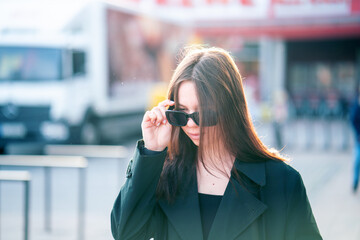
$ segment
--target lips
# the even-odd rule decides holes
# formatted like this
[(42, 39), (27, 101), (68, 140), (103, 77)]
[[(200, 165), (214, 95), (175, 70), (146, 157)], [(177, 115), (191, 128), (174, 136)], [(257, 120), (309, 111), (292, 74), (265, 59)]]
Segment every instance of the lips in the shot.
[(200, 139), (200, 134), (199, 133), (197, 134), (187, 133), (190, 138), (196, 140)]

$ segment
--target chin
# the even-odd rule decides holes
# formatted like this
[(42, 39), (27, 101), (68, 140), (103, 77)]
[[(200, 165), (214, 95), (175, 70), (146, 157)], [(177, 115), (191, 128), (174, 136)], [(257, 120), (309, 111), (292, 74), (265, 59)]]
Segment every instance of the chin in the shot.
[(191, 139), (193, 143), (197, 146), (199, 146), (199, 140), (193, 140)]
[(189, 139), (197, 146), (199, 146), (200, 138), (200, 134), (191, 134), (185, 131), (184, 131)]

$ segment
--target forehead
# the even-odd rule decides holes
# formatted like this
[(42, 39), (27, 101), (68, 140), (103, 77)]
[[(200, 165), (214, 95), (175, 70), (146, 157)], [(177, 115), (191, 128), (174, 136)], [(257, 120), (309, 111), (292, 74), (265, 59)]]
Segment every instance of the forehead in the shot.
[(178, 104), (181, 105), (182, 105), (190, 109), (197, 109), (198, 107), (198, 99), (197, 95), (196, 86), (192, 81), (185, 81), (181, 83), (178, 90)]

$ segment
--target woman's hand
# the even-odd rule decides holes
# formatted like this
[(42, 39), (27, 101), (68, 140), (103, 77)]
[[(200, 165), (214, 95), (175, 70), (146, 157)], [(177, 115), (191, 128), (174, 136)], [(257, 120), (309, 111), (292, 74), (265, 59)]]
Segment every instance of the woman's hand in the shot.
[(166, 100), (159, 103), (158, 106), (154, 107), (151, 111), (147, 111), (145, 114), (141, 125), (142, 129), (142, 133), (144, 142), (144, 146), (148, 149), (154, 151), (163, 151), (169, 143), (171, 135), (172, 126), (168, 122), (166, 118), (165, 112), (167, 107), (176, 104), (170, 100)]

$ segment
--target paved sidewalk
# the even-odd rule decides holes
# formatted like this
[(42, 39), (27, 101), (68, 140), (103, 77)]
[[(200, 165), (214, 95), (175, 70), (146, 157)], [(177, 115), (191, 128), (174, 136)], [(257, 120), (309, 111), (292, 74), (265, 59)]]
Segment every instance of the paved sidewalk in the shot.
[(317, 223), (324, 240), (337, 240), (341, 239), (352, 240), (360, 240), (360, 190), (355, 195), (352, 191), (352, 155), (351, 151), (344, 152), (330, 151), (324, 152), (295, 152), (289, 153), (293, 158), (291, 165), (295, 167), (301, 174), (304, 181)]

